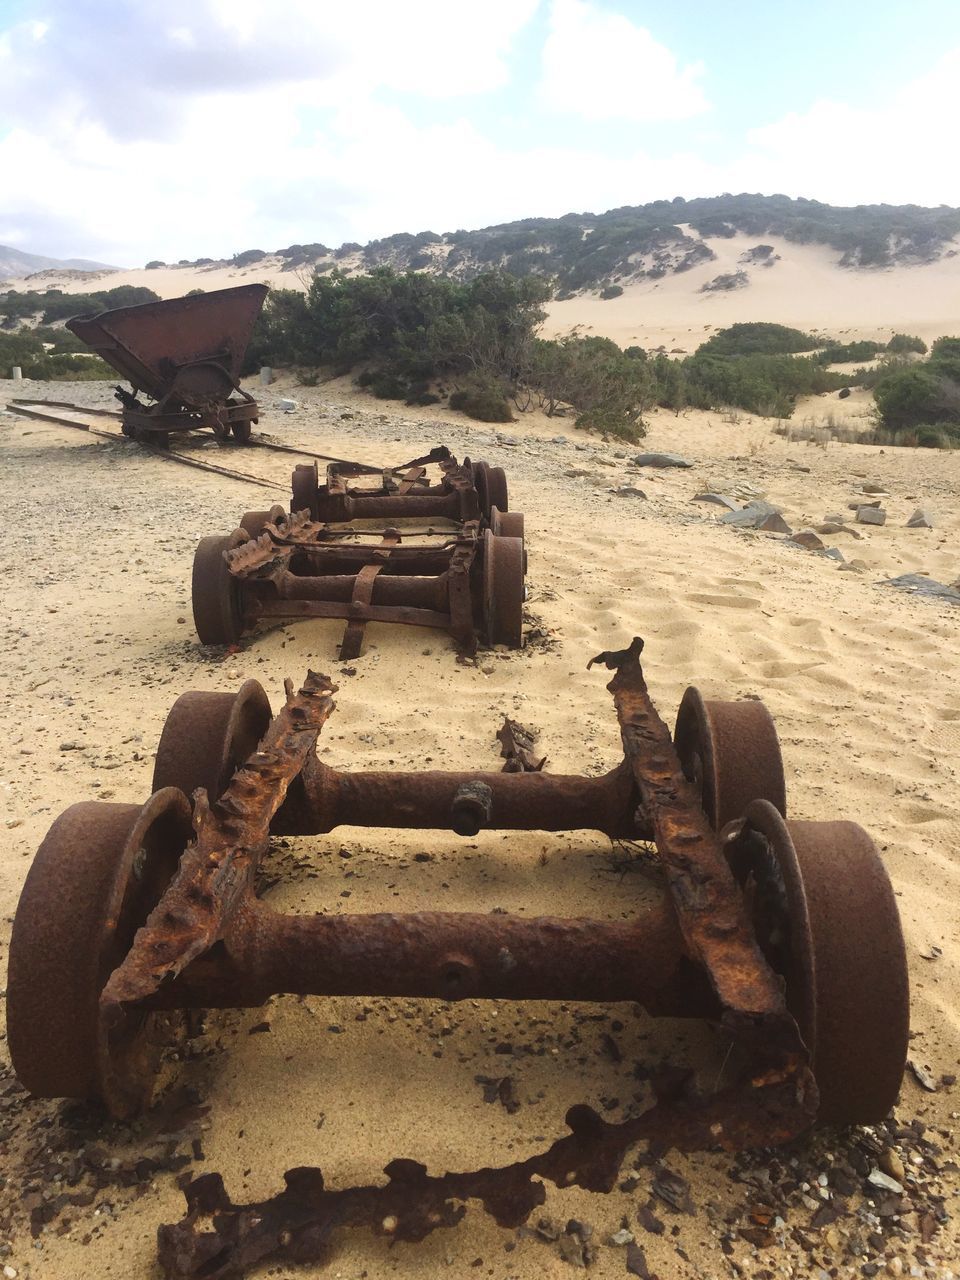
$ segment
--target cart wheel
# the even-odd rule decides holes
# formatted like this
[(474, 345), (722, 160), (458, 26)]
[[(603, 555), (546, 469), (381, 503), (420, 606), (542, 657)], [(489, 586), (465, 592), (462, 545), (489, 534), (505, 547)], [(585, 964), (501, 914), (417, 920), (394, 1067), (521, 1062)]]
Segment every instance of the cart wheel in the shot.
[(524, 540), (524, 515), (519, 512), (505, 512), (495, 505), (491, 508), (490, 517), (490, 526), (495, 536), (502, 536), (518, 538), (522, 541)]
[(234, 421), (231, 427), (232, 435), (238, 444), (249, 444), (252, 433), (252, 423), (249, 419), (244, 421)]
[(292, 498), (290, 506), (291, 513), (308, 509), (312, 520), (316, 521), (319, 517), (319, 505), (318, 500), (319, 482), (317, 462), (311, 464), (301, 464), (296, 466), (292, 474)]
[(893, 889), (874, 843), (863, 829), (850, 822), (785, 822), (773, 806), (764, 800), (748, 806), (740, 848), (746, 850), (754, 897), (754, 917), (759, 942), (774, 969), (785, 978), (787, 1003), (808, 1048), (820, 1094), (818, 1123), (841, 1125), (881, 1122), (895, 1104), (903, 1076), (909, 1035), (909, 985), (904, 943)]
[(223, 552), (232, 546), (232, 538), (207, 537), (200, 540), (194, 560), (192, 583), (192, 599), (194, 620), (199, 640), (204, 644), (230, 645), (238, 642), (243, 632), (242, 597), (240, 586), (231, 573), (223, 557)]
[(773, 719), (763, 703), (753, 700), (730, 702), (705, 700), (696, 688), (686, 689), (681, 701), (674, 734), (674, 745), (685, 775), (700, 790), (702, 807), (715, 830), (719, 830), (728, 822), (741, 816), (750, 802), (761, 799), (769, 801), (782, 815), (786, 814), (785, 779), (779, 743)]
[(255, 680), (247, 680), (236, 694), (193, 691), (182, 694), (173, 705), (166, 719), (158, 746), (152, 785), (155, 792), (167, 787), (176, 787), (189, 798), (199, 786), (205, 788), (211, 802), (219, 798), (228, 785), (236, 770), (256, 749), (272, 719), (270, 703), (262, 686)]
[(10, 947), (7, 1000), (7, 1024), (12, 1061), (20, 1082), (36, 1096), (100, 1100), (115, 1116), (129, 1117), (150, 1104), (163, 1048), (185, 1026), (183, 1013), (127, 1013), (119, 1025), (106, 1028), (99, 1009), (99, 994), (172, 877), (191, 833), (190, 808), (181, 792), (169, 788), (152, 796), (144, 807), (100, 802), (79, 803), (66, 810), (51, 827), (32, 863), (17, 907)]
[(250, 538), (258, 538), (271, 518), (271, 511), (246, 511), (241, 518), (240, 525), (248, 534)]
[(485, 461), (479, 460), (470, 464), (477, 493), (481, 516), (488, 521), (491, 519), (492, 509), (495, 505), (503, 514), (508, 511), (508, 501), (506, 475), (502, 468), (492, 467)]
[(511, 537), (496, 537), (489, 527), (483, 534), (483, 614), (486, 637), (489, 644), (503, 644), (513, 648), (522, 648), (522, 609), (524, 597), (523, 576), (523, 545), (520, 539)]

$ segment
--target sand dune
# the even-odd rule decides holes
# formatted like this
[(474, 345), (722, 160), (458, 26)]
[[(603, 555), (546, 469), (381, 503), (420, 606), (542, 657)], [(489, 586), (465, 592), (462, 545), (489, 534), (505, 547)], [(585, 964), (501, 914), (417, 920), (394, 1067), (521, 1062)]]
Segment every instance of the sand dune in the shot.
[[(498, 767), (494, 732), (504, 711), (537, 728), (552, 770), (601, 772), (621, 754), (610, 698), (587, 658), (643, 634), (647, 680), (668, 722), (688, 683), (717, 698), (763, 697), (780, 727), (794, 818), (859, 820), (875, 836), (899, 897), (913, 982), (912, 1055), (939, 1083), (929, 1094), (908, 1074), (896, 1114), (901, 1125), (918, 1118), (944, 1152), (936, 1182), (953, 1216), (919, 1256), (917, 1214), (876, 1226), (887, 1241), (875, 1260), (927, 1258), (923, 1275), (944, 1277), (956, 1258), (956, 1087), (940, 1083), (960, 1066), (960, 822), (960, 609), (877, 585), (908, 570), (950, 582), (960, 574), (960, 454), (790, 441), (750, 415), (654, 414), (648, 445), (686, 453), (692, 470), (631, 472), (630, 450), (586, 439), (558, 420), (529, 419), (499, 432), (420, 410), (384, 412), (342, 383), (292, 391), (303, 407), (289, 416), (272, 410), (286, 383), (264, 394), (263, 430), (292, 443), (377, 463), (440, 441), (509, 468), (512, 507), (526, 512), (530, 557), (529, 619), (551, 638), (520, 653), (483, 653), (476, 665), (459, 665), (445, 634), (370, 626), (366, 654), (345, 674), (334, 656), (341, 624), (316, 622), (272, 629), (225, 658), (199, 651), (188, 620), (190, 563), (199, 536), (231, 529), (243, 509), (262, 506), (265, 491), (164, 464), (135, 449), (0, 416), (6, 559), (18, 572), (5, 576), (1, 786), (10, 818), (0, 866), (0, 904), (9, 922), (29, 860), (53, 816), (74, 800), (146, 798), (159, 729), (174, 698), (186, 688), (233, 689), (253, 675), (278, 702), (283, 676), (327, 669), (341, 685), (337, 711), (322, 735), (323, 758), (342, 767)], [(699, 1059), (707, 1049), (686, 1029), (638, 1017), (633, 1007), (515, 1006), (283, 998), (262, 1009), (215, 1019), (183, 1075), (210, 1106), (191, 1171), (222, 1170), (236, 1199), (272, 1195), (290, 1165), (320, 1164), (334, 1187), (377, 1175), (391, 1156), (414, 1156), (440, 1169), (523, 1157), (562, 1131), (566, 1106), (612, 1098), (615, 1119), (647, 1088), (633, 1076), (634, 1063)], [(426, 907), (629, 915), (644, 893), (643, 876), (617, 871), (607, 842), (590, 836), (487, 835), (466, 843), (446, 835), (342, 829), (325, 839), (290, 841), (274, 855), (283, 879), (271, 898), (279, 909), (328, 912)], [(718, 1240), (733, 1222), (732, 1252), (746, 1273), (857, 1275), (868, 1256), (859, 1197), (829, 1232), (810, 1227), (811, 1211), (795, 1188), (774, 1248), (758, 1248), (736, 1233), (765, 1194), (731, 1176), (731, 1160), (708, 1154), (665, 1160), (691, 1182), (695, 1216), (658, 1211), (668, 1230), (652, 1236), (636, 1224), (651, 1178), (641, 1167), (638, 1187), (602, 1196), (548, 1189), (544, 1215), (590, 1222), (601, 1247), (593, 1275), (625, 1275), (623, 1248), (605, 1243), (625, 1218), (662, 1280), (727, 1275)], [(110, 1188), (32, 1241), (18, 1200), (45, 1143), (87, 1147), (104, 1140), (90, 1122), (63, 1131), (57, 1106), (15, 1096), (3, 1142), (11, 1263), (23, 1277), (151, 1276), (156, 1224), (178, 1218), (182, 1203), (172, 1175), (157, 1173), (141, 1198)], [(555, 1243), (500, 1230), (474, 1206), (461, 1226), (394, 1250), (360, 1233), (337, 1239), (331, 1270), (306, 1265), (290, 1275), (567, 1276)], [(885, 486), (888, 524), (833, 539), (860, 573), (766, 535), (731, 530), (691, 497), (702, 488), (766, 495), (796, 528), (844, 511), (866, 479)], [(831, 1169), (858, 1139), (829, 1136), (799, 1143), (781, 1157), (796, 1183)], [(752, 308), (747, 315), (832, 326), (831, 300), (811, 284), (796, 314)], [(514, 1076), (521, 1107), (515, 1116), (484, 1102), (475, 1076)], [(107, 1143), (122, 1156), (143, 1149), (145, 1130), (119, 1128)], [(605, 317), (662, 304), (642, 295), (593, 305)], [(692, 296), (689, 314), (710, 315), (748, 299)], [(287, 488), (287, 463), (258, 456), (255, 468)], [(903, 527), (918, 504), (934, 513), (933, 530)], [(496, 1053), (502, 1041), (541, 1046), (543, 1056)], [(648, 500), (617, 498), (609, 490), (626, 482), (642, 487)], [(823, 416), (837, 401), (803, 404), (797, 418)], [(100, 394), (87, 384), (56, 389), (63, 398)], [(933, 1179), (902, 1147), (913, 1180)], [(623, 1048), (619, 1064), (603, 1049), (605, 1033)], [(791, 1232), (798, 1228), (814, 1241), (809, 1253)]]

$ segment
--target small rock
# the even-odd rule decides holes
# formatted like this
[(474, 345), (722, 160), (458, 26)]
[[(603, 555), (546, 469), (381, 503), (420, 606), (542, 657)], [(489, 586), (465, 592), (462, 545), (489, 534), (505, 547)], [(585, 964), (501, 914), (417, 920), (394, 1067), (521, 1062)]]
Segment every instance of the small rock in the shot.
[(772, 512), (763, 517), (762, 521), (756, 526), (760, 531), (767, 532), (773, 532), (790, 535), (793, 531), (778, 512)]
[(59, 749), (61, 751), (68, 751), (77, 750), (81, 747), (78, 742), (71, 740), (60, 742)]
[(856, 513), (856, 521), (864, 524), (881, 526), (885, 524), (886, 520), (886, 513), (877, 507), (871, 506), (860, 506)]
[(815, 526), (815, 531), (819, 534), (831, 536), (843, 531), (845, 527), (842, 520), (837, 522), (830, 520), (826, 520), (822, 524)]
[(761, 517), (754, 511), (746, 509), (730, 511), (719, 517), (719, 522), (738, 528), (756, 528), (758, 522)]
[(610, 1243), (617, 1246), (623, 1246), (634, 1242), (634, 1235), (628, 1230), (622, 1228), (610, 1235)]
[(932, 1092), (937, 1091), (937, 1083), (929, 1072), (922, 1066), (913, 1059), (908, 1059), (907, 1065), (916, 1080), (925, 1091)]
[(934, 528), (933, 524), (928, 512), (922, 508), (918, 508), (906, 523), (906, 528)]
[(837, 547), (833, 547), (829, 548), (826, 548), (822, 553), (825, 557), (843, 563), (844, 559), (842, 552)]
[(903, 1163), (898, 1153), (892, 1148), (887, 1147), (881, 1154), (878, 1161), (881, 1170), (899, 1183), (903, 1183), (905, 1171)]
[(866, 482), (861, 485), (861, 491), (868, 494), (885, 494), (888, 492), (883, 485), (875, 482)]
[(628, 485), (610, 491), (617, 497), (628, 497), (646, 499), (647, 496), (645, 492), (634, 486)]
[(713, 504), (723, 506), (730, 512), (738, 510), (736, 502), (732, 499), (722, 494), (711, 492), (702, 492), (695, 495), (692, 500), (694, 502), (704, 502)]
[(776, 506), (763, 499), (757, 498), (753, 498), (746, 503), (744, 509), (752, 511), (759, 517), (774, 514), (782, 514), (782, 508)]
[(693, 463), (678, 455), (667, 453), (644, 453), (635, 456), (633, 460), (636, 465), (641, 467), (646, 466), (658, 468), (669, 468), (674, 467), (687, 468), (692, 467)]
[(809, 530), (802, 530), (792, 535), (790, 541), (806, 549), (819, 551), (824, 549), (824, 544), (814, 531)]
[(292, 399), (282, 398), (278, 402), (277, 408), (286, 413), (293, 412), (298, 406), (298, 402)]
[(867, 1176), (867, 1182), (872, 1186), (878, 1189), (900, 1195), (904, 1189), (902, 1183), (885, 1173), (879, 1169), (875, 1169)]

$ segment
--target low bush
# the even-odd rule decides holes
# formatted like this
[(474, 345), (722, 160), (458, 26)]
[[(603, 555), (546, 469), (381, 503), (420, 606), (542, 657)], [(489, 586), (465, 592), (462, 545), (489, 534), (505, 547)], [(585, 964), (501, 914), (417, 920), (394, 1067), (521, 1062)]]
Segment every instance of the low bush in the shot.
[(464, 386), (451, 393), (448, 402), (451, 408), (458, 410), (477, 420), (487, 422), (510, 422), (514, 420), (502, 386), (495, 379), (471, 378)]
[(898, 333), (893, 335), (887, 344), (886, 350), (894, 354), (916, 353), (922, 355), (926, 354), (928, 349), (926, 344), (923, 340), (916, 336)]
[(618, 285), (610, 284), (599, 291), (599, 298), (602, 300), (610, 300), (622, 295), (624, 291), (622, 287)]

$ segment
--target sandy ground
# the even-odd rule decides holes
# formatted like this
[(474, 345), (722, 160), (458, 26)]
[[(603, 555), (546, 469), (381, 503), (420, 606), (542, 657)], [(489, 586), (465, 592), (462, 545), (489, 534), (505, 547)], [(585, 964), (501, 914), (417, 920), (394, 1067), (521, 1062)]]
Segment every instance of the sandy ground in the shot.
[[(710, 1153), (632, 1168), (609, 1197), (549, 1188), (540, 1231), (502, 1231), (474, 1205), (461, 1225), (396, 1249), (361, 1232), (337, 1236), (328, 1268), (267, 1266), (258, 1275), (564, 1277), (571, 1240), (556, 1233), (573, 1217), (592, 1226), (597, 1277), (626, 1275), (626, 1249), (608, 1241), (622, 1225), (636, 1238), (651, 1273), (666, 1277), (924, 1275), (946, 1280), (957, 1256), (956, 1132), (960, 1054), (960, 871), (957, 808), (960, 755), (960, 608), (877, 585), (892, 573), (919, 572), (948, 583), (960, 576), (960, 454), (790, 441), (750, 415), (655, 414), (645, 447), (679, 451), (695, 464), (690, 470), (633, 470), (634, 448), (587, 439), (562, 422), (533, 418), (499, 429), (375, 402), (341, 384), (295, 389), (297, 412), (275, 412), (282, 384), (263, 392), (262, 430), (277, 439), (367, 461), (401, 460), (440, 442), (508, 468), (512, 508), (525, 511), (530, 552), (528, 626), (538, 637), (521, 653), (483, 651), (476, 665), (459, 664), (446, 634), (371, 625), (364, 654), (347, 672), (335, 658), (341, 623), (309, 622), (263, 632), (227, 656), (199, 648), (190, 623), (189, 572), (197, 539), (234, 528), (242, 511), (270, 504), (268, 491), (162, 462), (126, 445), (0, 414), (4, 544), (0, 789), (6, 836), (0, 856), (1, 955), (28, 863), (55, 815), (76, 800), (146, 800), (160, 727), (175, 697), (190, 688), (231, 690), (255, 676), (278, 705), (284, 677), (324, 669), (339, 683), (338, 708), (320, 739), (325, 761), (345, 768), (499, 767), (495, 732), (505, 711), (536, 729), (553, 771), (601, 773), (621, 756), (612, 703), (588, 658), (644, 635), (646, 679), (668, 722), (689, 683), (713, 697), (761, 696), (777, 718), (794, 818), (859, 820), (876, 838), (899, 898), (912, 976), (912, 1058), (929, 1075), (930, 1093), (908, 1072), (894, 1121), (875, 1130), (810, 1137), (783, 1151), (733, 1159)], [(183, 1211), (177, 1176), (218, 1169), (237, 1201), (275, 1194), (288, 1166), (321, 1165), (331, 1187), (375, 1179), (389, 1158), (415, 1156), (434, 1172), (519, 1159), (561, 1135), (566, 1107), (585, 1100), (616, 1120), (650, 1099), (644, 1070), (665, 1060), (703, 1064), (712, 1050), (696, 1029), (647, 1019), (634, 1008), (289, 998), (248, 1013), (215, 1017), (182, 1064), (183, 1091), (144, 1122), (104, 1126), (86, 1109), (25, 1098), (0, 1043), (0, 1264), (34, 1280), (155, 1277), (155, 1228)], [(279, 910), (339, 912), (422, 907), (628, 917), (650, 888), (600, 837), (494, 834), (463, 843), (448, 835), (342, 829), (325, 838), (279, 842), (271, 901)], [(846, 510), (866, 481), (884, 486), (888, 524), (831, 539), (860, 572), (771, 536), (724, 527), (693, 495), (704, 488), (778, 503), (794, 529)], [(95, 384), (0, 384), (0, 392), (109, 404), (109, 391)], [(865, 1193), (865, 1176), (892, 1153), (905, 1165), (906, 1199)], [(225, 462), (277, 480), (282, 502), (292, 458), (228, 452)], [(692, 1212), (673, 1209), (655, 1191), (667, 1169), (687, 1180)], [(477, 1076), (512, 1079), (519, 1111), (485, 1102)], [(904, 528), (917, 505), (930, 510), (933, 529)], [(837, 401), (801, 406), (797, 418), (822, 419)], [(200, 457), (223, 458), (219, 445), (195, 442)], [(646, 500), (612, 493), (626, 483), (643, 488)]]
[[(550, 304), (543, 336), (556, 336), (574, 328), (612, 338), (622, 346), (637, 345), (691, 353), (713, 330), (740, 321), (776, 321), (842, 340), (865, 338), (885, 341), (895, 332), (916, 333), (929, 343), (940, 335), (960, 333), (960, 251), (929, 265), (852, 271), (838, 266), (839, 253), (825, 246), (795, 244), (775, 236), (752, 237), (739, 235), (729, 238), (704, 238), (717, 257), (684, 272), (626, 285), (621, 297), (602, 302), (594, 292)], [(282, 271), (283, 260), (271, 257), (250, 266), (169, 267), (88, 274), (45, 272), (36, 278), (8, 282), (6, 286), (21, 289), (57, 287), (71, 293), (128, 285), (147, 286), (164, 298), (180, 296), (192, 288), (217, 289), (261, 281), (277, 288), (307, 289), (310, 271)], [(701, 292), (701, 287), (721, 275), (745, 270), (749, 285), (733, 291)], [(771, 267), (744, 265), (739, 258), (759, 242), (771, 244), (778, 258)], [(336, 264), (345, 270), (363, 270), (360, 254), (353, 254)]]

